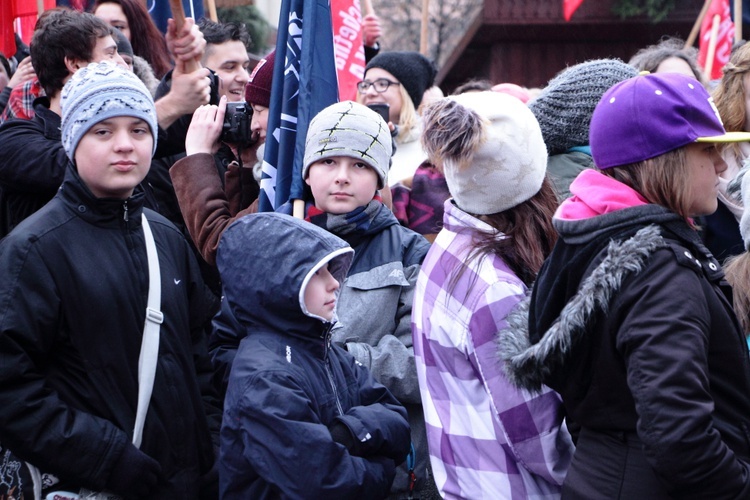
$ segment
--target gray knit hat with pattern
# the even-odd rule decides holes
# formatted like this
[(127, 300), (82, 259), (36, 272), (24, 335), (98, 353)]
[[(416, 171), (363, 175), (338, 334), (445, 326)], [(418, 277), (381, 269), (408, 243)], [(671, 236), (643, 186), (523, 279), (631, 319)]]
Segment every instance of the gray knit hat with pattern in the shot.
[(329, 106), (318, 113), (310, 123), (306, 138), (302, 176), (306, 179), (311, 164), (323, 159), (336, 156), (344, 156), (359, 159), (375, 171), (379, 179), (378, 190), (386, 184), (392, 149), (392, 139), (387, 124), (380, 115), (367, 107), (352, 101), (344, 101)]
[(153, 99), (149, 91), (135, 74), (111, 62), (105, 61), (97, 63), (92, 63), (78, 70), (66, 83), (61, 94), (62, 121), (61, 126), (62, 143), (68, 157), (73, 160), (76, 147), (86, 132), (97, 123), (110, 118), (125, 116), (140, 118), (148, 124), (154, 139), (152, 153), (156, 151), (158, 129), (156, 113)]
[(539, 122), (549, 155), (564, 153), (574, 146), (585, 146), (589, 144), (589, 127), (592, 114), (603, 94), (610, 88), (621, 81), (637, 76), (638, 72), (635, 68), (617, 59), (600, 59), (589, 61), (567, 68), (554, 77), (536, 98), (529, 103), (529, 107)]

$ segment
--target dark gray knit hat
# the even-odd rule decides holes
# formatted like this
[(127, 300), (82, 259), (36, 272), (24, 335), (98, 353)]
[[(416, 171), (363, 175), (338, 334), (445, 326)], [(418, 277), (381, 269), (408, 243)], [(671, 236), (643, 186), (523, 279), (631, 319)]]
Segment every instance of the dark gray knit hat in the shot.
[(635, 68), (617, 59), (600, 59), (589, 61), (567, 68), (554, 77), (536, 98), (529, 103), (529, 107), (539, 122), (549, 155), (562, 154), (574, 146), (585, 146), (589, 144), (589, 127), (592, 114), (603, 94), (610, 88), (621, 81), (637, 76), (638, 72)]
[(435, 66), (424, 56), (418, 52), (410, 51), (381, 52), (369, 62), (365, 69), (365, 73), (372, 68), (381, 68), (393, 75), (405, 89), (413, 102), (415, 109), (419, 107), (425, 91), (432, 86), (437, 72)]
[(386, 182), (392, 151), (392, 141), (389, 129), (382, 117), (368, 107), (352, 101), (344, 101), (329, 106), (318, 113), (310, 123), (306, 138), (302, 176), (306, 179), (311, 164), (322, 159), (337, 156), (344, 156), (360, 159), (374, 170), (378, 177), (378, 189), (383, 188)]

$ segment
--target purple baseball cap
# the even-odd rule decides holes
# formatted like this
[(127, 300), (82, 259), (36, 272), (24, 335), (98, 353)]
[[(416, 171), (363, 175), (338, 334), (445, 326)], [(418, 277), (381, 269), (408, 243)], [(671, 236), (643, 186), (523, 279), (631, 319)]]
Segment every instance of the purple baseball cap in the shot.
[(750, 132), (726, 132), (712, 99), (706, 90), (697, 80), (681, 74), (661, 73), (640, 75), (618, 83), (606, 92), (594, 110), (590, 125), (590, 145), (594, 163), (601, 169), (630, 164), (652, 158), (695, 142), (716, 143), (750, 141)]

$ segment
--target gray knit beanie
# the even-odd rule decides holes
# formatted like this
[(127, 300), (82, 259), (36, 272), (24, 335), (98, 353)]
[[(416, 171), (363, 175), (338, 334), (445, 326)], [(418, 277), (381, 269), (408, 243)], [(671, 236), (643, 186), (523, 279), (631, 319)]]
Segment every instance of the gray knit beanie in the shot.
[(374, 170), (378, 177), (378, 189), (382, 189), (386, 183), (392, 150), (392, 139), (387, 125), (381, 116), (367, 107), (352, 101), (344, 101), (329, 106), (318, 113), (309, 124), (306, 140), (302, 176), (306, 179), (311, 164), (323, 159), (336, 156), (344, 156), (360, 159)]
[(391, 52), (382, 52), (373, 58), (366, 66), (365, 73), (372, 68), (380, 68), (392, 74), (405, 89), (413, 102), (415, 110), (419, 107), (426, 90), (433, 86), (437, 72), (434, 64), (423, 55), (418, 52), (410, 51), (393, 51)]
[(128, 116), (142, 119), (149, 125), (153, 138), (153, 154), (156, 150), (158, 130), (156, 113), (153, 99), (149, 91), (135, 74), (108, 61), (93, 63), (77, 71), (64, 86), (61, 95), (62, 125), (62, 143), (68, 157), (72, 160), (78, 143), (88, 130), (97, 123), (113, 117)]
[(574, 146), (585, 146), (589, 144), (589, 125), (593, 111), (604, 93), (615, 84), (638, 75), (636, 68), (616, 59), (600, 59), (589, 61), (569, 67), (553, 78), (537, 97), (528, 104), (539, 123), (549, 155), (564, 153)]
[(515, 97), (502, 93), (486, 91), (465, 93), (436, 101), (426, 108), (423, 118), (422, 144), (432, 162), (442, 167), (450, 194), (459, 208), (471, 214), (496, 214), (512, 208), (530, 199), (540, 190), (546, 173), (547, 154), (538, 122), (525, 104)]

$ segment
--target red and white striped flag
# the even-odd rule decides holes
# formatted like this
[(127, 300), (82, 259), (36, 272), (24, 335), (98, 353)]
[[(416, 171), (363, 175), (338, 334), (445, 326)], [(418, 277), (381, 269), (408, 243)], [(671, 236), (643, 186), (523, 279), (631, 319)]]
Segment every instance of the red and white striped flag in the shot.
[(713, 0), (711, 5), (708, 10), (701, 26), (699, 45), (698, 63), (703, 69), (707, 68), (707, 60), (713, 22), (714, 16), (719, 16), (720, 21), (715, 51), (711, 67), (711, 74), (706, 74), (706, 77), (711, 80), (717, 79), (722, 77), (722, 69), (730, 58), (734, 34), (734, 24), (731, 19), (729, 1), (727, 0)]

